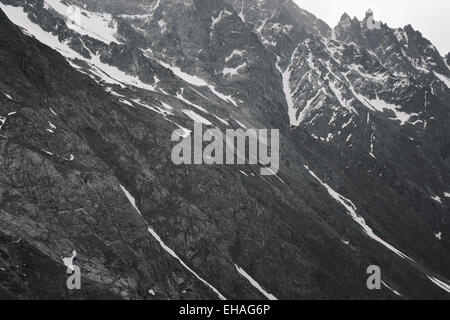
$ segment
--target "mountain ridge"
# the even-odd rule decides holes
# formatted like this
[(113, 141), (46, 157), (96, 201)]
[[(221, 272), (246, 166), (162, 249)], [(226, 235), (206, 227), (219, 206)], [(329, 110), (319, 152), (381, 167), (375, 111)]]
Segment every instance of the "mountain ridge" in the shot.
[[(294, 2), (234, 1), (191, 1), (187, 7), (174, 0), (150, 3), (147, 12), (130, 2), (119, 15), (123, 2), (76, 1), (84, 10), (102, 8), (103, 13), (85, 12), (86, 17), (110, 19), (104, 31), (117, 24), (116, 43), (106, 43), (110, 34), (92, 34), (92, 30), (71, 28), (63, 9), (54, 10), (59, 2), (1, 0), (9, 18), (57, 50), (59, 54), (27, 36), (3, 30), (0, 62), (11, 60), (10, 43), (22, 60), (2, 64), (2, 72), (7, 75), (0, 88), (4, 94), (0, 115), (8, 115), (2, 127), (3, 164), (15, 181), (14, 193), (5, 174), (2, 179), (2, 221), (7, 221), (0, 231), (13, 239), (19, 238), (56, 262), (60, 256), (78, 250), (85, 281), (93, 281), (93, 291), (104, 297), (110, 292), (125, 299), (242, 298), (262, 299), (266, 296), (238, 271), (244, 271), (277, 298), (399, 298), (398, 292), (405, 298), (446, 298), (445, 284), (448, 278), (448, 208), (450, 143), (446, 129), (450, 122), (445, 70), (435, 51), (419, 34), (406, 28), (406, 40), (383, 24), (381, 31), (361, 30), (354, 20), (355, 29), (340, 28), (335, 40), (331, 28), (299, 9), (291, 10)], [(170, 163), (170, 136), (173, 129), (193, 126), (185, 110), (201, 116), (218, 128), (279, 128), (281, 132), (281, 167), (278, 176), (262, 179), (251, 166), (227, 167), (177, 167)], [(365, 285), (365, 267), (378, 262), (386, 273), (385, 284), (381, 292), (369, 292)], [(27, 161), (45, 163), (38, 179), (29, 166), (19, 165)], [(11, 139), (25, 150), (9, 156)], [(9, 199), (22, 192), (21, 210)], [(23, 192), (23, 186), (33, 186), (43, 193)], [(20, 51), (16, 40), (33, 43)], [(41, 208), (44, 199), (51, 207), (51, 214)], [(68, 210), (76, 214), (61, 216), (58, 210)], [(84, 237), (76, 225), (82, 225), (89, 236)], [(92, 223), (108, 226), (99, 232)], [(26, 125), (14, 119), (26, 116)], [(31, 216), (26, 209), (37, 204)], [(15, 296), (11, 283), (6, 291)], [(22, 106), (18, 111), (10, 106), (14, 103)], [(44, 194), (59, 194), (51, 200)], [(69, 186), (57, 188), (64, 180)], [(3, 245), (2, 252), (13, 250)], [(392, 53), (384, 52), (392, 44)], [(7, 263), (9, 272), (17, 272)], [(402, 257), (403, 252), (415, 262)]]

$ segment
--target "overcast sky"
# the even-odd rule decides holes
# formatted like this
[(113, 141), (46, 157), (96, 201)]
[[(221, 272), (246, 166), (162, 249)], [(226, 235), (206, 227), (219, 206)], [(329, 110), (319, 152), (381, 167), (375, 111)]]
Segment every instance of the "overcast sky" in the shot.
[(300, 7), (309, 11), (323, 20), (333, 27), (338, 23), (343, 13), (346, 12), (353, 18), (355, 16), (361, 20), (364, 16), (367, 9), (370, 8), (374, 11), (374, 17), (376, 21), (380, 20), (394, 28), (403, 27), (408, 24), (412, 25), (414, 29), (418, 30), (436, 46), (443, 56), (450, 51), (450, 0), (294, 0)]

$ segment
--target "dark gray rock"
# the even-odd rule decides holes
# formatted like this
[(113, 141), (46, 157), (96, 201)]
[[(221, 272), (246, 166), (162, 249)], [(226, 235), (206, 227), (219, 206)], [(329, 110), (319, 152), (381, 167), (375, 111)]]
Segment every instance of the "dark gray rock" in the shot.
[[(397, 298), (388, 288), (374, 293), (366, 289), (366, 268), (373, 263), (382, 266), (384, 282), (407, 298), (446, 298), (446, 293), (427, 278), (449, 279), (449, 203), (443, 192), (450, 192), (449, 89), (432, 71), (448, 77), (449, 71), (436, 49), (410, 26), (395, 31), (383, 23), (380, 30), (370, 30), (361, 22), (344, 15), (335, 30), (290, 1), (172, 0), (158, 2), (77, 0), (68, 2), (111, 14), (118, 26), (118, 40), (108, 44), (68, 28), (65, 18), (39, 1), (0, 1), (24, 7), (30, 19), (84, 57), (67, 61), (57, 52), (22, 33), (0, 13), (0, 91), (12, 97), (0, 94), (0, 116), (6, 118), (0, 132), (0, 222), (0, 264), (8, 273), (0, 275), (0, 297), (31, 298), (218, 299), (212, 290), (163, 249), (146, 229), (150, 225), (190, 268), (228, 298), (261, 299), (265, 297), (237, 272), (235, 263), (243, 268), (270, 292), (281, 299), (316, 298)], [(257, 128), (279, 128), (281, 132), (281, 167), (278, 177), (260, 177), (258, 168), (250, 166), (174, 166), (170, 159), (172, 131), (179, 126), (192, 127), (182, 110), (194, 110), (220, 128), (226, 127), (215, 115), (238, 127), (238, 121)], [(322, 181), (354, 203), (357, 212), (380, 237), (415, 260), (402, 259), (366, 235), (348, 213), (306, 169), (306, 164)], [(61, 258), (76, 249), (79, 253), (78, 260), (86, 287), (74, 296), (64, 289), (66, 273)], [(151, 87), (153, 91), (113, 82), (94, 67), (94, 57)], [(302, 117), (298, 126), (292, 126), (280, 71), (284, 73), (292, 94), (295, 120)], [(222, 97), (206, 86), (193, 84), (173, 66), (212, 85)], [(135, 198), (142, 217), (131, 205), (119, 186), (123, 185)], [(233, 76), (225, 71), (242, 66)], [(48, 289), (38, 285), (51, 278)], [(439, 242), (434, 235), (440, 231), (444, 235)]]

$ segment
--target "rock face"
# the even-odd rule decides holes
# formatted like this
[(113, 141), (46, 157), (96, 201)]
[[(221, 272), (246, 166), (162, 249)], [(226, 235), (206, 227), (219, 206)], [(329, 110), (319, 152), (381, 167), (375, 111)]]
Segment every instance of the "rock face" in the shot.
[[(131, 299), (263, 299), (268, 296), (239, 271), (243, 270), (277, 299), (324, 298), (448, 298), (450, 247), (450, 145), (449, 64), (429, 41), (410, 26), (395, 30), (382, 23), (379, 28), (368, 28), (369, 14), (362, 22), (345, 14), (334, 29), (290, 1), (248, 0), (164, 0), (158, 1), (92, 0), (0, 0), (0, 165), (0, 298)], [(260, 176), (258, 167), (248, 165), (224, 166), (176, 166), (171, 162), (172, 132), (178, 128), (193, 129), (193, 118), (219, 128), (279, 128), (281, 167), (277, 176)], [(82, 291), (69, 291), (66, 287), (67, 274), (62, 260), (75, 250), (78, 254), (75, 262), (82, 271)], [(367, 267), (375, 264), (382, 268), (383, 290), (371, 291), (366, 288)]]

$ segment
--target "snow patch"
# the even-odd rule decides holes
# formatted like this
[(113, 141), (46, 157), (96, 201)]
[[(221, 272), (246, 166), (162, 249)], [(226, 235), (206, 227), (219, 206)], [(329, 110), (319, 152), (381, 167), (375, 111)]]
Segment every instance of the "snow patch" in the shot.
[(350, 112), (352, 113), (356, 113), (357, 115), (357, 111), (350, 105), (350, 101), (345, 100), (340, 91), (336, 85), (337, 82), (332, 82), (330, 79), (329, 83), (329, 87), (332, 91), (339, 102), (339, 104)]
[(215, 118), (224, 124), (228, 126), (230, 125), (229, 122), (223, 119), (216, 115), (214, 115)]
[(5, 123), (7, 118), (5, 117), (0, 116), (0, 130), (1, 130)]
[(418, 114), (409, 114), (405, 112), (398, 110), (402, 108), (401, 107), (384, 101), (377, 96), (376, 99), (374, 99), (368, 100), (371, 106), (379, 112), (384, 112), (384, 110), (388, 110), (392, 111), (395, 115), (394, 121), (395, 120), (396, 120), (400, 121), (401, 125), (405, 124), (409, 121), (411, 117), (412, 117)]
[(254, 287), (268, 299), (271, 300), (278, 300), (275, 296), (269, 293), (261, 287), (261, 285), (255, 280), (247, 273), (241, 268), (237, 265), (235, 263), (235, 266), (240, 275), (247, 279), (253, 287)]
[(244, 0), (242, 0), (242, 4), (240, 13), (238, 15), (241, 20), (245, 23), (244, 7)]
[(245, 129), (247, 129), (247, 126), (245, 125), (241, 122), (236, 119), (233, 120), (241, 127)]
[(126, 74), (126, 73), (118, 69), (117, 67), (102, 63), (100, 60), (100, 56), (95, 56), (90, 60), (86, 60), (102, 71), (107, 77), (103, 77), (104, 81), (111, 83), (111, 79), (113, 84), (118, 82), (122, 84), (125, 84), (139, 88), (150, 91), (155, 91), (155, 86), (147, 84), (143, 82), (138, 78), (134, 76)]
[(212, 125), (212, 123), (208, 120), (194, 112), (195, 111), (189, 110), (183, 110), (182, 112), (186, 114), (189, 117), (196, 122), (201, 123), (205, 125), (213, 126)]
[(206, 87), (213, 93), (218, 97), (226, 102), (232, 103), (233, 105), (237, 106), (236, 102), (231, 96), (227, 96), (217, 91), (213, 85), (209, 84), (198, 76), (191, 75), (182, 71), (179, 67), (170, 65), (153, 57), (154, 59), (164, 67), (171, 70), (175, 75), (184, 81), (192, 85), (199, 87)]
[(442, 198), (438, 196), (432, 196), (431, 199), (439, 203), (440, 204), (442, 204)]
[(115, 67), (102, 63), (99, 56), (95, 56), (90, 60), (85, 58), (75, 51), (73, 50), (65, 43), (60, 42), (57, 36), (45, 31), (38, 25), (30, 21), (27, 14), (22, 7), (17, 7), (6, 5), (0, 2), (0, 7), (12, 22), (26, 30), (30, 34), (34, 36), (37, 40), (61, 53), (64, 56), (69, 59), (79, 59), (85, 61), (90, 65), (92, 72), (96, 74), (107, 83), (114, 84), (118, 84), (122, 86), (127, 85), (151, 91), (155, 91), (155, 87), (144, 83), (138, 78), (127, 74)]
[(232, 77), (239, 74), (239, 70), (245, 68), (247, 65), (247, 63), (242, 63), (242, 64), (234, 68), (229, 68), (227, 67), (223, 69), (223, 74), (226, 76)]
[(291, 88), (290, 82), (292, 67), (296, 53), (298, 52), (299, 46), (293, 53), (291, 57), (290, 63), (284, 72), (279, 64), (281, 59), (277, 55), (277, 61), (276, 66), (278, 70), (282, 76), (282, 80), (283, 88), (284, 93), (288, 107), (288, 112), (290, 121), (290, 125), (297, 127), (299, 126), (300, 122), (296, 115), (297, 111), (296, 106), (295, 108), (294, 100)]
[(450, 90), (450, 78), (447, 77), (441, 74), (436, 72), (435, 70), (434, 73), (438, 79), (439, 78), (442, 82), (444, 82), (448, 89), (449, 88)]
[(352, 117), (345, 123), (344, 123), (341, 129), (344, 129), (352, 123), (353, 119)]
[(69, 161), (74, 161), (75, 158), (73, 154), (70, 154), (69, 158), (63, 158), (64, 160)]
[(45, 31), (38, 25), (30, 21), (27, 14), (22, 7), (15, 7), (10, 5), (6, 5), (0, 2), (0, 7), (5, 13), (12, 22), (17, 25), (26, 30), (27, 34), (34, 36), (36, 39), (61, 53), (65, 56), (71, 58), (80, 58), (81, 56), (65, 44), (61, 43), (58, 39), (58, 37), (51, 34)]
[(217, 24), (221, 22), (224, 17), (232, 15), (232, 13), (227, 10), (222, 10), (217, 17), (212, 17), (212, 20), (211, 29), (214, 29)]
[(54, 156), (54, 154), (46, 150), (42, 149), (41, 150), (41, 151), (48, 155), (53, 156)]
[(162, 102), (161, 103), (161, 104), (163, 108), (157, 107), (158, 106), (154, 107), (150, 106), (140, 101), (142, 100), (139, 99), (132, 99), (133, 102), (139, 105), (149, 109), (164, 116), (169, 115), (173, 115), (173, 113), (168, 110), (172, 110), (173, 108), (166, 104)]
[[(188, 271), (204, 284), (217, 294), (221, 300), (227, 300), (219, 291), (206, 281), (202, 278), (194, 271), (183, 262), (175, 252), (164, 243), (160, 237), (154, 230), (152, 227), (148, 226), (148, 231), (153, 237), (160, 245), (162, 249), (163, 249), (175, 259)], [(128, 191), (124, 186), (120, 185), (121, 188), (130, 203), (138, 213), (142, 216), (142, 214), (138, 208), (135, 199)]]
[(352, 218), (356, 222), (360, 225), (364, 233), (372, 239), (379, 243), (397, 255), (404, 259), (407, 259), (411, 261), (415, 261), (409, 257), (376, 235), (375, 235), (373, 231), (366, 223), (364, 218), (357, 215), (357, 209), (353, 202), (343, 196), (332, 189), (329, 185), (325, 183), (312, 171), (306, 165), (304, 166), (313, 177), (328, 191), (329, 195), (345, 208), (347, 212)]
[(221, 300), (226, 300), (226, 298), (214, 287), (205, 280), (202, 278), (182, 261), (175, 252), (164, 243), (156, 232), (150, 227), (149, 226), (148, 230), (153, 237), (157, 240), (162, 248), (174, 258), (187, 270), (192, 274), (199, 280), (208, 287), (214, 292), (216, 293)]
[(203, 113), (207, 113), (209, 112), (205, 109), (195, 104), (184, 98), (183, 93), (183, 89), (181, 93), (177, 92), (176, 97), (180, 100), (189, 105), (194, 107), (195, 108), (203, 112)]
[(46, 6), (51, 8), (65, 18), (67, 27), (82, 35), (86, 35), (110, 45), (111, 42), (118, 42), (115, 37), (117, 33), (118, 29), (117, 23), (110, 14), (93, 12), (88, 11), (76, 6), (63, 4), (61, 0), (44, 0)]
[(158, 22), (159, 27), (160, 27), (162, 35), (163, 34), (163, 32), (164, 34), (167, 29), (167, 23), (163, 20), (165, 19), (160, 19)]
[(233, 50), (233, 51), (229, 56), (225, 58), (225, 62), (227, 63), (235, 56), (243, 57), (242, 56), (244, 55), (245, 51), (241, 50)]
[(133, 15), (127, 14), (120, 14), (119, 17), (132, 20), (145, 20), (151, 17), (153, 15), (149, 14), (137, 14)]
[(427, 276), (429, 280), (430, 280), (439, 287), (448, 293), (450, 293), (450, 285), (434, 277), (428, 276)]
[(386, 282), (382, 281), (382, 283), (385, 287), (398, 296), (402, 296), (399, 292), (391, 288)]
[(370, 148), (371, 148), (369, 155), (373, 158), (376, 159), (376, 157), (374, 153), (374, 142), (375, 136), (374, 138), (374, 133), (372, 133), (371, 138), (371, 144)]
[(12, 96), (8, 95), (10, 94), (3, 93), (4, 96), (10, 100), (13, 100)]
[[(321, 92), (320, 89), (316, 94), (315, 96), (314, 96), (306, 102), (306, 106), (303, 108), (298, 117), (297, 120), (299, 124), (303, 122), (306, 118), (309, 113), (314, 109), (312, 106), (313, 102), (318, 98)], [(335, 119), (336, 114), (333, 114), (333, 118), (330, 120), (329, 124), (331, 124)]]
[(133, 107), (134, 109), (134, 105), (130, 102), (124, 99), (119, 99), (120, 102), (127, 105)]

